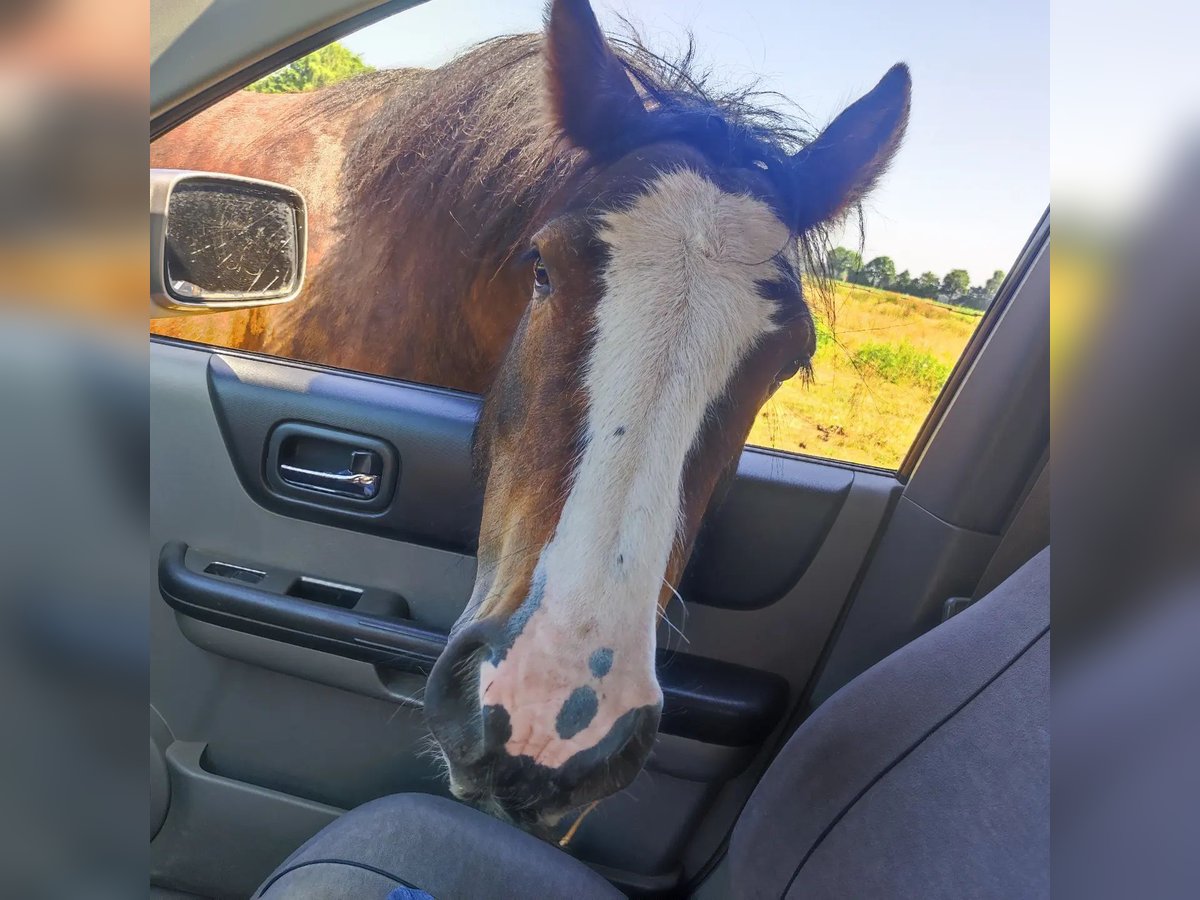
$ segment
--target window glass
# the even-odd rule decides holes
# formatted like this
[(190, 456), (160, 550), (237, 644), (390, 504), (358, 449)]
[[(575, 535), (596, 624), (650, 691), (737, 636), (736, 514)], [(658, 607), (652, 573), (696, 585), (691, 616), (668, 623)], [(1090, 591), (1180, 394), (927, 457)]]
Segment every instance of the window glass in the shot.
[[(803, 275), (819, 333), (811, 374), (786, 381), (756, 418), (749, 444), (888, 468), (897, 467), (1048, 199), (1048, 8), (1039, 0), (1001, 4), (844, 2), (817, 4), (755, 0), (746, 4), (691, 0), (592, 0), (601, 24), (613, 35), (636, 30), (646, 45), (666, 56), (681, 53), (691, 32), (699, 68), (711, 70), (710, 84), (754, 87), (753, 101), (810, 127), (828, 123), (897, 61), (907, 61), (913, 76), (913, 106), (905, 143), (877, 187), (816, 254), (823, 271)], [(435, 133), (441, 123), (404, 105), (424, 88), (424, 69), (437, 69), (482, 40), (542, 29), (543, 0), (432, 0), (322, 48), (228, 99), (153, 145), (152, 165), (217, 170), (287, 182), (306, 192), (310, 218), (309, 277), (300, 300), (284, 307), (154, 322), (157, 333), (471, 390), (484, 390), (482, 361), (448, 363), (429, 347), (451, 346), (467, 332), (509, 334), (521, 310), (496, 307), (491, 320), (455, 322), (431, 312), (427, 325), (388, 330), (387, 303), (399, 303), (386, 274), (399, 253), (411, 252), (412, 265), (441, 266), (452, 279), (463, 263), (423, 239), (419, 224), (401, 233), (359, 233), (354, 222), (335, 227), (336, 208), (349, 193), (335, 178), (364, 142), (351, 134), (365, 118), (387, 114)], [(372, 333), (358, 339), (339, 327), (353, 304), (372, 303)], [(339, 316), (300, 313), (309, 291), (347, 306)], [(362, 179), (353, 195), (365, 210), (389, 199)], [(382, 127), (372, 138), (382, 172), (393, 133)], [(353, 77), (357, 88), (320, 101), (321, 90)], [(407, 355), (405, 370), (397, 372), (394, 354)], [(463, 290), (485, 290), (477, 278)], [(391, 357), (377, 348), (386, 336)], [(394, 76), (371, 71), (405, 69)]]

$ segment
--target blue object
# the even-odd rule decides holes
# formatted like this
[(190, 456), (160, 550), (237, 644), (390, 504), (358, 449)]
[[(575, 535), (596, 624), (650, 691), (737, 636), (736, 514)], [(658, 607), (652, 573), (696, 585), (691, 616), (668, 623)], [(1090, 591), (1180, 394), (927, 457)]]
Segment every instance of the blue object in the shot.
[(424, 891), (418, 889), (405, 886), (397, 886), (388, 894), (386, 900), (435, 900), (432, 896)]

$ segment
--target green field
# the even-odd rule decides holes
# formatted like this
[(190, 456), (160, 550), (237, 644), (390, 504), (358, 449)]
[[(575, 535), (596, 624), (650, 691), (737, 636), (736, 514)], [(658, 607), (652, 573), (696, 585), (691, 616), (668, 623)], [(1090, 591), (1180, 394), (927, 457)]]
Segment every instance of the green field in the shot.
[(887, 468), (899, 466), (939, 391), (983, 314), (979, 311), (838, 281), (824, 293), (810, 289), (809, 298), (818, 326), (818, 351), (813, 359), (813, 379), (796, 378), (784, 385), (758, 415), (748, 443)]

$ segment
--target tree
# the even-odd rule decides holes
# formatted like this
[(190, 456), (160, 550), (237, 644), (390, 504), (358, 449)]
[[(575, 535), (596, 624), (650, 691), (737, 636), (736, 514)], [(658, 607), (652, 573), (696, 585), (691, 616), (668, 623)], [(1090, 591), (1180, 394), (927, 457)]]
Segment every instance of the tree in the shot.
[(916, 296), (933, 299), (937, 296), (941, 282), (937, 275), (932, 272), (926, 272), (921, 275), (917, 281)]
[(1002, 270), (996, 270), (988, 280), (983, 289), (989, 301), (994, 298), (1005, 278), (1007, 274)]
[(956, 300), (966, 294), (971, 285), (969, 275), (964, 269), (954, 269), (946, 274), (941, 285), (941, 293), (948, 300)]
[(849, 281), (852, 275), (862, 269), (862, 259), (860, 254), (856, 252), (843, 247), (836, 247), (828, 253), (827, 262), (828, 275), (836, 280)]
[(867, 283), (877, 288), (888, 288), (896, 278), (896, 272), (894, 262), (890, 257), (882, 256), (871, 260), (863, 268), (863, 273)]
[(248, 90), (264, 93), (282, 93), (301, 92), (320, 88), (349, 78), (364, 72), (374, 71), (373, 67), (366, 65), (359, 56), (335, 41), (293, 62), (288, 66), (249, 85)]
[(993, 295), (987, 291), (986, 286), (972, 286), (960, 297), (955, 302), (959, 305), (975, 309), (986, 310), (989, 305)]
[(890, 289), (898, 293), (909, 295), (916, 295), (917, 287), (917, 281), (913, 278), (907, 269), (895, 277), (890, 287)]

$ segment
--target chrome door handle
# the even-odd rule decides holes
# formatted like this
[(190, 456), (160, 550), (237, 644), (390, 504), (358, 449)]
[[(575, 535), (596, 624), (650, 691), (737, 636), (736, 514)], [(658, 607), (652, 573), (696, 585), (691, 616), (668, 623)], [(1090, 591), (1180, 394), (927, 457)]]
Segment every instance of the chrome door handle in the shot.
[(336, 473), (311, 470), (285, 464), (280, 464), (280, 471), (284, 481), (310, 489), (329, 493), (346, 495), (370, 499), (377, 493), (380, 479), (378, 475), (357, 474), (344, 472)]
[(377, 467), (375, 454), (368, 451), (357, 451), (352, 454), (350, 469), (334, 472), (310, 469), (284, 463), (279, 464), (280, 477), (287, 483), (304, 488), (325, 493), (368, 500), (374, 498), (380, 489), (381, 474), (372, 474), (369, 470)]
[(262, 477), (267, 491), (277, 499), (297, 507), (297, 515), (301, 504), (310, 513), (316, 506), (339, 516), (374, 516), (386, 509), (394, 496), (399, 476), (400, 460), (395, 447), (379, 438), (306, 422), (284, 421), (276, 424), (268, 433)]

